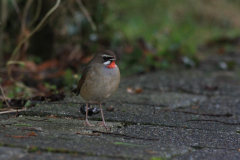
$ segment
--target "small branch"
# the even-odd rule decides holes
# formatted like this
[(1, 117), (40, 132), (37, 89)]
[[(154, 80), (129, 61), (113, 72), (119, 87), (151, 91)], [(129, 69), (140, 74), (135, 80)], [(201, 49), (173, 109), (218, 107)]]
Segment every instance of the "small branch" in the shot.
[(87, 19), (90, 24), (93, 31), (95, 32), (97, 29), (97, 28), (91, 17), (89, 13), (82, 3), (81, 0), (75, 0), (80, 8)]
[(7, 0), (1, 0), (0, 3), (0, 66), (3, 65), (4, 61), (3, 63), (3, 42), (4, 38), (3, 37), (4, 29), (6, 25), (6, 21), (8, 13), (7, 7), (8, 8), (7, 4)]
[(34, 0), (28, 0), (25, 7), (24, 8), (23, 15), (21, 23), (21, 32), (20, 36), (21, 34), (20, 39), (22, 38), (24, 37), (21, 37), (25, 35), (26, 27), (26, 21), (28, 12), (31, 5), (33, 1)]
[(9, 114), (7, 113), (13, 113), (23, 111), (27, 110), (26, 109), (22, 109), (20, 110), (12, 110), (8, 111), (0, 112), (0, 114), (7, 114), (5, 113)]
[(27, 41), (34, 33), (38, 31), (38, 30), (49, 16), (56, 10), (59, 5), (61, 0), (57, 0), (56, 4), (52, 7), (40, 22), (31, 33), (20, 42), (14, 50), (10, 59), (11, 60), (14, 58), (18, 50), (21, 46), (21, 45)]
[(7, 103), (7, 99), (4, 93), (1, 85), (0, 84), (0, 89), (2, 93), (4, 100), (8, 107), (9, 110), (11, 108), (8, 102)]
[(37, 8), (36, 13), (34, 17), (30, 23), (29, 22), (29, 27), (33, 25), (36, 21), (38, 18), (39, 17), (42, 6), (42, 0), (38, 0)]
[[(37, 32), (42, 25), (51, 14), (56, 10), (59, 5), (61, 0), (57, 0), (56, 4), (53, 6), (43, 18), (38, 25), (34, 28), (32, 32), (21, 41), (14, 50), (11, 56), (10, 61), (12, 61), (17, 54), (17, 52), (22, 45), (23, 44), (36, 32)], [(8, 68), (8, 73), (11, 78), (10, 68)], [(11, 64), (7, 63), (7, 67), (9, 67), (9, 65)], [(13, 80), (12, 78), (9, 79)]]
[(21, 19), (22, 15), (21, 16), (21, 12), (18, 6), (18, 5), (15, 0), (11, 0), (11, 2), (14, 8), (18, 15), (19, 19)]

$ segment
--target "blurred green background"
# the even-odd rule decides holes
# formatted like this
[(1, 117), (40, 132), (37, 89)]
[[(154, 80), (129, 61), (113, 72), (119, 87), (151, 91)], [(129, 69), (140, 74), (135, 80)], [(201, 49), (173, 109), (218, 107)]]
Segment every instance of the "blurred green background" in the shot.
[[(44, 81), (44, 85), (45, 89), (60, 88), (63, 86), (73, 87), (72, 83), (76, 84), (81, 75), (83, 68), (95, 52), (102, 50), (107, 49), (113, 50), (119, 56), (120, 60), (118, 63), (123, 76), (152, 71), (162, 69), (166, 69), (186, 63), (191, 67), (197, 67), (199, 61), (210, 55), (215, 53), (208, 51), (209, 46), (217, 46), (218, 54), (223, 50), (231, 50), (231, 48), (239, 48), (236, 44), (229, 46), (229, 44), (221, 42), (235, 41), (240, 35), (240, 0), (168, 0), (150, 0), (146, 1), (140, 0), (129, 1), (125, 0), (61, 0), (60, 4), (57, 8), (44, 22), (38, 31), (31, 36), (21, 47), (17, 52), (16, 56), (12, 57), (11, 61), (20, 61), (22, 65), (13, 65), (12, 74), (15, 79), (22, 82), (27, 86), (33, 87), (37, 87), (37, 81)], [(25, 37), (29, 36), (34, 29), (40, 22), (50, 9), (56, 4), (56, 0), (1, 0), (0, 53), (0, 62), (2, 71), (1, 81), (8, 85), (7, 78), (3, 78), (7, 73), (6, 65), (9, 61), (14, 49)], [(21, 68), (24, 76), (20, 77), (18, 73)], [(33, 80), (30, 82), (22, 77), (27, 77)], [(44, 90), (38, 87), (37, 90)]]

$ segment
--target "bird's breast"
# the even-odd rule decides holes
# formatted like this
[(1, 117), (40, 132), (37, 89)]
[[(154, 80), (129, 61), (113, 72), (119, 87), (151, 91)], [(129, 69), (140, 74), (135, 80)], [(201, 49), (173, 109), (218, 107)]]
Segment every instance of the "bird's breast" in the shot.
[(120, 79), (120, 73), (118, 67), (110, 69), (104, 66), (105, 67), (94, 66), (87, 76), (85, 81), (81, 89), (80, 93), (83, 98), (88, 101), (95, 101), (100, 102), (109, 97), (116, 91), (119, 85)]

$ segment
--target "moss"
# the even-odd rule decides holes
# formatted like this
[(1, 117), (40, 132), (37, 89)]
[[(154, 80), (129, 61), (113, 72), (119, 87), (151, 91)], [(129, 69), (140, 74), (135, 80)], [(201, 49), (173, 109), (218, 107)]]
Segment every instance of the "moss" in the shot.
[(55, 152), (55, 149), (50, 147), (48, 147), (45, 149), (49, 152)]
[(31, 147), (27, 150), (30, 152), (35, 152), (39, 149), (35, 146), (29, 146)]
[(131, 146), (144, 147), (143, 145), (139, 145), (128, 143), (118, 142), (113, 143), (116, 145), (126, 145)]

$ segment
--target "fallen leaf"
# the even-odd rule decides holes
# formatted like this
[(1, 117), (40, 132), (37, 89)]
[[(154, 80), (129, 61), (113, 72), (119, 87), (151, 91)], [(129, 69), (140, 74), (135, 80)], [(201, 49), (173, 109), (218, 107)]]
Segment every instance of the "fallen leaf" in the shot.
[(33, 132), (30, 133), (25, 135), (30, 136), (37, 136), (37, 134)]
[(46, 116), (44, 117), (55, 118), (60, 118), (53, 115), (50, 116)]
[(133, 88), (131, 87), (127, 87), (127, 92), (133, 94), (133, 93), (138, 94), (143, 92), (142, 88), (138, 87)]
[(218, 90), (218, 86), (209, 86), (208, 85), (204, 86), (204, 88), (205, 90), (214, 91)]
[(26, 60), (25, 65), (26, 70), (28, 70), (32, 72), (37, 72), (37, 65), (32, 61), (27, 61)]
[(127, 92), (129, 93), (133, 93), (133, 89), (131, 87), (127, 87)]
[(38, 72), (40, 72), (49, 68), (53, 68), (58, 66), (59, 65), (59, 61), (55, 59), (54, 59), (47, 61), (41, 64), (37, 67)]
[(198, 109), (200, 107), (196, 106), (192, 106), (191, 108), (194, 109)]
[(143, 92), (143, 90), (142, 89), (138, 87), (139, 88), (135, 88), (135, 93), (138, 94)]
[(18, 138), (29, 138), (29, 136), (25, 136), (17, 135), (5, 135), (5, 137), (9, 137)]
[(157, 154), (159, 152), (148, 150), (144, 150), (148, 153), (153, 154)]
[(106, 108), (106, 111), (113, 112), (115, 110), (113, 106), (111, 104), (111, 106)]

